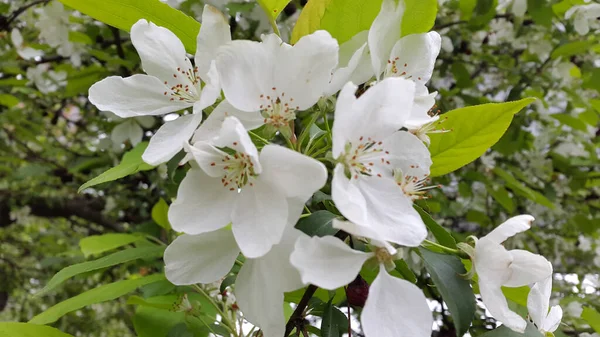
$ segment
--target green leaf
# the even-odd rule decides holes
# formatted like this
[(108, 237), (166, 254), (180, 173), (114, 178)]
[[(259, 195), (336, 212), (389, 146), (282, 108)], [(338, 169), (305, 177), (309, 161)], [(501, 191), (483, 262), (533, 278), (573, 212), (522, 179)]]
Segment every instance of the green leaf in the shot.
[(527, 11), (530, 15), (535, 23), (542, 26), (549, 27), (552, 25), (552, 19), (554, 14), (552, 9), (552, 5), (549, 1), (545, 0), (527, 0)]
[(440, 176), (453, 171), (471, 162), (482, 155), (489, 148), (496, 143), (507, 130), (515, 114), (535, 100), (534, 98), (528, 98), (517, 101), (502, 103), (491, 103), (456, 109), (442, 115), (442, 119), (447, 118), (442, 124), (444, 128), (452, 131), (444, 133), (435, 133), (430, 135), (431, 141), (430, 150), (433, 163), (431, 170), (431, 176)]
[(341, 337), (339, 321), (336, 318), (334, 312), (335, 310), (340, 311), (332, 305), (332, 300), (334, 299), (330, 299), (328, 303), (325, 305), (324, 310), (323, 319), (321, 325), (321, 335), (324, 337)]
[(451, 67), (451, 71), (454, 77), (456, 82), (456, 86), (459, 88), (467, 88), (472, 86), (473, 82), (470, 74), (464, 64), (458, 62), (454, 62)]
[(511, 214), (515, 211), (516, 206), (514, 201), (507, 190), (502, 186), (494, 184), (487, 184), (487, 190), (494, 199), (497, 202)]
[(552, 114), (549, 116), (557, 120), (561, 123), (570, 127), (577, 130), (584, 131), (584, 133), (587, 129), (587, 125), (581, 120), (576, 117), (569, 115), (571, 114), (565, 114), (562, 113), (558, 114)]
[(539, 337), (544, 337), (537, 329), (533, 324), (528, 324), (525, 333), (521, 334), (510, 329), (505, 326), (502, 326), (496, 329), (481, 335), (481, 337)]
[(48, 324), (54, 322), (66, 314), (96, 303), (112, 300), (131, 292), (141, 286), (164, 279), (164, 275), (160, 274), (155, 274), (150, 276), (134, 279), (120, 281), (100, 286), (59, 303), (53, 306), (42, 313), (32, 318), (28, 323), (39, 324)]
[(275, 19), (279, 16), (282, 11), (287, 5), (290, 1), (291, 0), (256, 0), (270, 18)]
[(527, 300), (530, 289), (527, 285), (522, 287), (502, 287), (502, 291), (505, 297), (510, 300), (524, 307), (527, 307)]
[(110, 75), (110, 72), (106, 71), (106, 69), (101, 66), (97, 65), (93, 65), (83, 69), (77, 70), (69, 74), (67, 80), (67, 84), (64, 93), (66, 97), (71, 97), (79, 95), (87, 95), (89, 89), (92, 85), (100, 80), (105, 77)]
[(318, 211), (314, 212), (307, 217), (303, 218), (299, 220), (295, 227), (299, 230), (310, 236), (317, 236), (322, 237), (328, 235), (333, 235), (337, 233), (337, 229), (333, 228), (332, 225), (333, 220), (338, 216), (328, 211), (322, 210)]
[(476, 6), (477, 2), (476, 0), (459, 0), (459, 7), (461, 14), (461, 20), (468, 21), (471, 19), (474, 10)]
[(157, 224), (165, 229), (170, 230), (171, 226), (168, 219), (168, 212), (169, 206), (163, 198), (159, 198), (161, 199), (153, 206), (151, 213), (152, 218)]
[(427, 227), (432, 233), (438, 242), (440, 244), (450, 248), (457, 249), (456, 241), (448, 231), (440, 225), (426, 212), (420, 207), (416, 205), (412, 206), (417, 210), (423, 221)]
[(470, 18), (469, 25), (474, 28), (482, 28), (486, 25), (495, 17), (498, 0), (477, 0), (474, 9)]
[(108, 170), (96, 177), (83, 184), (78, 190), (78, 193), (92, 186), (107, 182), (113, 181), (138, 172), (152, 169), (154, 167), (142, 161), (142, 155), (148, 145), (148, 142), (142, 142), (137, 145), (131, 150), (124, 154), (121, 162), (116, 166)]
[(600, 333), (600, 315), (597, 311), (590, 307), (584, 307), (581, 317), (582, 318), (598, 333)]
[(349, 40), (355, 35), (361, 31), (368, 30), (381, 8), (382, 0), (310, 0), (302, 11), (292, 33), (291, 43), (295, 43), (302, 37), (320, 29), (327, 30), (341, 44)]
[(434, 25), (438, 9), (438, 4), (437, 0), (404, 0), (405, 6), (405, 11), (402, 19), (401, 30), (402, 37), (410, 34), (423, 33), (428, 32)]
[(183, 43), (187, 51), (194, 54), (196, 50), (196, 38), (200, 28), (200, 24), (194, 19), (158, 0), (59, 0), (64, 4), (83, 13), (97, 20), (125, 31), (129, 31), (132, 25), (140, 19), (144, 19), (171, 30)]
[(458, 337), (463, 336), (468, 330), (474, 317), (476, 309), (475, 302), (475, 297), (469, 281), (459, 275), (467, 272), (459, 258), (455, 256), (436, 253), (423, 248), (418, 248), (423, 259), (425, 266), (448, 308), (452, 316), (456, 331)]
[(396, 268), (395, 269), (402, 277), (404, 279), (410, 282), (415, 283), (417, 282), (417, 279), (414, 273), (408, 266), (408, 265), (404, 259), (400, 259), (395, 261)]
[(507, 187), (517, 194), (527, 198), (539, 204), (547, 207), (551, 209), (555, 209), (555, 205), (542, 194), (529, 188), (519, 181), (506, 171), (496, 166), (493, 170), (494, 173), (503, 179), (506, 183), (506, 187)]
[(69, 41), (73, 42), (86, 44), (90, 45), (94, 43), (93, 42), (91, 38), (86, 34), (82, 32), (70, 30), (68, 34)]
[(65, 281), (70, 278), (77, 275), (89, 272), (120, 264), (139, 259), (154, 258), (162, 256), (165, 249), (164, 247), (154, 246), (153, 247), (133, 248), (117, 252), (93, 261), (85, 262), (69, 266), (61, 270), (56, 274), (52, 278), (43, 289), (36, 294), (36, 297), (41, 296), (52, 290)]
[(83, 254), (87, 257), (91, 255), (100, 254), (104, 252), (130, 244), (137, 241), (144, 240), (143, 236), (135, 234), (115, 233), (110, 233), (108, 234), (88, 236), (80, 240), (79, 245)]
[(598, 42), (585, 40), (583, 41), (575, 41), (564, 44), (555, 49), (551, 54), (551, 58), (554, 59), (561, 57), (567, 58), (574, 55), (580, 55), (587, 52), (593, 45)]
[(0, 94), (0, 105), (10, 108), (18, 104), (20, 101), (18, 98), (12, 95), (8, 94)]
[(67, 334), (60, 331), (52, 327), (41, 325), (27, 323), (13, 322), (0, 322), (0, 337), (72, 337), (72, 335)]

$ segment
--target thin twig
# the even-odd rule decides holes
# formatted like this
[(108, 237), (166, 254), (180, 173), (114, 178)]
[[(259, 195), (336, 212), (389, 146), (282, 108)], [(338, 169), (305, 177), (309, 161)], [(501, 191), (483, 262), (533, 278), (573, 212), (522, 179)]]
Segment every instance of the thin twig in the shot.
[(9, 25), (20, 15), (28, 9), (36, 5), (44, 3), (47, 3), (51, 0), (37, 0), (30, 3), (21, 7), (16, 10), (10, 15), (6, 21), (6, 22), (2, 28), (2, 30), (8, 30)]

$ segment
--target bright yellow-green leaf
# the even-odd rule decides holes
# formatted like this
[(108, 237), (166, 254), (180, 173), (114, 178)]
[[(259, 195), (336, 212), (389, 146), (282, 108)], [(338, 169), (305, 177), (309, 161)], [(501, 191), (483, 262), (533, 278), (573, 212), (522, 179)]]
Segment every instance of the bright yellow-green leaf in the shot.
[(80, 240), (79, 245), (83, 253), (86, 257), (91, 255), (100, 254), (104, 252), (130, 244), (137, 241), (144, 240), (143, 236), (134, 234), (116, 233), (110, 233), (108, 234), (88, 236)]
[(165, 279), (163, 274), (155, 274), (150, 276), (134, 279), (118, 281), (114, 283), (103, 285), (90, 290), (59, 303), (51, 307), (42, 313), (32, 318), (28, 323), (39, 324), (48, 324), (54, 322), (66, 314), (90, 305), (115, 299), (133, 291), (139, 287)]
[(0, 337), (72, 337), (72, 335), (67, 334), (60, 331), (52, 327), (41, 325), (27, 323), (13, 322), (2, 322), (0, 325)]
[(142, 171), (153, 169), (154, 167), (142, 161), (142, 155), (148, 145), (148, 142), (141, 142), (123, 156), (121, 163), (118, 165), (108, 170), (96, 177), (83, 184), (78, 191), (79, 192), (89, 187), (103, 183), (116, 180), (129, 175)]
[(276, 19), (282, 11), (287, 5), (290, 1), (291, 0), (256, 0), (259, 4), (271, 19)]
[(430, 150), (433, 162), (431, 169), (431, 176), (439, 176), (453, 171), (473, 161), (482, 155), (489, 148), (497, 142), (506, 131), (515, 114), (535, 100), (531, 97), (517, 101), (502, 103), (492, 103), (456, 109), (445, 114), (441, 117), (443, 127), (452, 131), (444, 133), (430, 134), (431, 141)]
[(438, 4), (437, 0), (404, 0), (405, 4), (405, 13), (402, 20), (401, 31), (402, 37), (411, 34), (428, 32), (434, 26), (438, 8)]
[(170, 30), (181, 39), (188, 52), (195, 53), (196, 47), (196, 38), (200, 28), (200, 24), (196, 20), (158, 0), (59, 0), (64, 4), (85, 14), (97, 20), (125, 31), (129, 31), (132, 25), (140, 19), (145, 19)]
[(166, 229), (170, 229), (171, 227), (168, 218), (168, 211), (169, 207), (165, 200), (161, 198), (153, 207), (151, 213), (152, 219), (160, 226)]
[(326, 29), (340, 44), (348, 40), (361, 31), (368, 30), (381, 8), (382, 0), (311, 0), (304, 8), (293, 30), (291, 42), (294, 43), (302, 37), (320, 29)]
[(581, 317), (582, 318), (598, 333), (600, 333), (600, 315), (597, 311), (590, 307), (585, 307), (582, 312)]
[(562, 56), (562, 57), (567, 58), (574, 55), (579, 55), (588, 51), (592, 46), (597, 45), (597, 42), (592, 40), (585, 40), (581, 41), (577, 41), (569, 42), (560, 46), (554, 50), (551, 54), (551, 58), (555, 59)]
[(522, 306), (527, 307), (527, 300), (530, 289), (527, 285), (522, 287), (515, 287), (517, 288), (509, 287), (502, 287), (502, 291), (506, 298)]

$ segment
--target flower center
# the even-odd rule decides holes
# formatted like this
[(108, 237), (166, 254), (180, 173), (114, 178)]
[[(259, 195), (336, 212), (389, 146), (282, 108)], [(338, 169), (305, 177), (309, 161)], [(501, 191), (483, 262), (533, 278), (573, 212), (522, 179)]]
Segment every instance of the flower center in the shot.
[(198, 73), (198, 67), (183, 69), (178, 67), (173, 75), (173, 81), (164, 81), (164, 85), (171, 88), (163, 93), (166, 96), (170, 96), (170, 101), (181, 101), (189, 103), (194, 103), (199, 100), (199, 91), (201, 82)]
[(407, 73), (407, 71), (408, 63), (402, 63), (399, 61), (399, 57), (397, 57), (393, 59), (388, 59), (388, 64), (391, 65), (391, 69), (388, 65), (388, 70), (386, 74), (387, 76), (398, 77), (402, 77), (406, 79), (410, 79), (422, 81), (422, 77), (416, 77), (418, 78), (414, 79), (412, 75)]
[(356, 145), (349, 141), (346, 145), (345, 151), (340, 160), (344, 165), (351, 178), (358, 179), (359, 175), (366, 175), (370, 176), (375, 175), (379, 177), (382, 176), (378, 169), (379, 169), (381, 165), (390, 165), (390, 161), (386, 158), (389, 152), (384, 150), (382, 141), (378, 141), (369, 137), (365, 138), (362, 135)]
[[(444, 133), (453, 131), (453, 129), (447, 129), (441, 126), (443, 122), (444, 122), (449, 118), (447, 117), (442, 118), (444, 119), (434, 120), (421, 126), (417, 128), (411, 129), (408, 130), (426, 144), (429, 145), (430, 141), (428, 134), (437, 133)], [(436, 107), (435, 105), (429, 110), (428, 115), (434, 118), (439, 112), (439, 110), (435, 111), (434, 110)]]
[(290, 121), (293, 121), (296, 117), (295, 113), (300, 107), (294, 105), (294, 98), (285, 96), (285, 92), (278, 93), (276, 87), (272, 87), (272, 94), (262, 94), (258, 97), (264, 103), (260, 105), (261, 113), (264, 118), (264, 123), (272, 126), (278, 129), (283, 128), (288, 126)]
[(378, 247), (375, 251), (375, 257), (380, 264), (389, 265), (390, 263), (393, 264), (395, 259), (396, 259), (396, 256), (391, 254), (390, 253), (387, 249), (382, 247)]
[[(242, 152), (235, 152), (232, 154), (228, 154), (223, 157), (219, 166), (223, 168), (224, 174), (221, 180), (222, 184), (231, 191), (235, 191), (239, 192), (241, 188), (248, 184), (253, 187), (253, 178), (257, 176), (257, 175), (254, 169), (254, 164), (250, 156)], [(212, 162), (210, 166), (217, 166), (217, 162)]]
[[(401, 188), (405, 195), (409, 197), (413, 200), (417, 200), (428, 199), (427, 191), (434, 188), (441, 188), (441, 185), (437, 185), (427, 186), (430, 181), (430, 177), (426, 176), (421, 177), (409, 175), (404, 175), (402, 171), (398, 169), (394, 171), (394, 178), (396, 182)], [(418, 166), (412, 164), (411, 168), (418, 168)]]

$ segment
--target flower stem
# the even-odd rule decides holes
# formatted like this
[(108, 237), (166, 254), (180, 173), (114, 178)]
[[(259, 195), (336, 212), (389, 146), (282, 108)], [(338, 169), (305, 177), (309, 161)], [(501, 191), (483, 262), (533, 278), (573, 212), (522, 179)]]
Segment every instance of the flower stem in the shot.
[(222, 317), (222, 323), (223, 321), (225, 327), (234, 335), (236, 334), (237, 329), (235, 325), (231, 322), (228, 315), (223, 311), (209, 294), (207, 294), (205, 290), (197, 284), (193, 284), (193, 286), (195, 290), (206, 298), (216, 310), (218, 314)]
[(422, 245), (421, 246), (425, 248), (432, 247), (434, 247), (445, 252), (450, 254), (455, 255), (461, 258), (469, 259), (469, 256), (465, 253), (459, 250), (451, 248), (444, 246), (432, 241), (428, 240), (424, 240)]

